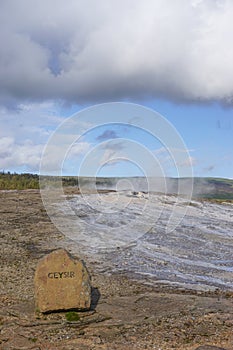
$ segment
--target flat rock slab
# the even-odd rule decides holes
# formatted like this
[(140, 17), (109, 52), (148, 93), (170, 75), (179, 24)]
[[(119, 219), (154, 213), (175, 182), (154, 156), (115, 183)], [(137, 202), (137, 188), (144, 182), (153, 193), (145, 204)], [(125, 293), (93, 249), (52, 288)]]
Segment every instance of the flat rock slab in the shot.
[(206, 345), (202, 346), (199, 347), (195, 349), (197, 350), (227, 350), (227, 349), (214, 346)]
[(36, 309), (41, 312), (48, 312), (53, 311), (74, 309), (83, 310), (89, 310), (91, 303), (91, 288), (90, 277), (84, 263), (80, 259), (74, 258), (64, 249), (58, 249), (47, 255), (40, 260), (36, 269), (34, 282), (35, 286), (35, 293)]

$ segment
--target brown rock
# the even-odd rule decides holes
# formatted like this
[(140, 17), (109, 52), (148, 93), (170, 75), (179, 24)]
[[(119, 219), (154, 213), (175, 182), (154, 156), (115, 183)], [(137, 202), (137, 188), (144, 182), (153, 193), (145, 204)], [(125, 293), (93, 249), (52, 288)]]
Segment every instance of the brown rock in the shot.
[(89, 274), (83, 262), (76, 258), (71, 257), (67, 251), (63, 249), (57, 249), (40, 260), (36, 269), (34, 282), (35, 284), (35, 289), (36, 309), (42, 312), (61, 310), (74, 309), (85, 310), (90, 308), (91, 302), (91, 286)]
[(214, 346), (206, 345), (202, 346), (199, 347), (195, 349), (197, 350), (226, 350), (226, 349)]

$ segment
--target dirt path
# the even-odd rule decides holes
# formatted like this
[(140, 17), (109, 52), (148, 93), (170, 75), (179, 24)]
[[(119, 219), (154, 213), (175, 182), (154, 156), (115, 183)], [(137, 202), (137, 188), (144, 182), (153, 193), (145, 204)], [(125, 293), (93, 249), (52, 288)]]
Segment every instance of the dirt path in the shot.
[(50, 221), (46, 214), (41, 201), (39, 191), (30, 190), (17, 192), (0, 192), (0, 207), (1, 223), (0, 236), (1, 254), (0, 337), (0, 348), (5, 350), (12, 349), (70, 349), (120, 349), (193, 350), (203, 344), (216, 345), (233, 350), (233, 293), (224, 293), (220, 292), (202, 294), (149, 286), (122, 275), (96, 275), (94, 264), (86, 260), (87, 265), (92, 276), (93, 294), (93, 303), (91, 312), (80, 313), (80, 320), (73, 323), (66, 322), (65, 312), (46, 315), (36, 315), (34, 308), (34, 296), (33, 279), (37, 260), (55, 248), (66, 246), (67, 242)]

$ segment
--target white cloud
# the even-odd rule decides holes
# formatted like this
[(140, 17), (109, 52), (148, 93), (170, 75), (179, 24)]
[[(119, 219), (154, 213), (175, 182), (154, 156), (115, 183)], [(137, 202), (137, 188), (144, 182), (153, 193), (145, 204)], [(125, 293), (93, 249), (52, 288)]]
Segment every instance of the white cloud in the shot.
[(40, 162), (41, 154), (43, 149), (43, 145), (36, 145), (31, 142), (27, 140), (22, 144), (16, 144), (14, 139), (9, 137), (5, 137), (0, 140), (0, 170), (22, 168), (26, 171), (38, 171)]
[(177, 166), (182, 167), (192, 167), (196, 165), (197, 163), (197, 159), (195, 157), (189, 156), (191, 157), (188, 157), (182, 161), (177, 163)]
[(14, 143), (14, 139), (11, 137), (2, 137), (4, 138), (0, 139), (0, 158), (10, 157), (8, 156), (11, 155), (13, 149)]
[(60, 123), (63, 119), (56, 115), (57, 106), (50, 102), (40, 103), (20, 104), (17, 110), (8, 110), (4, 108), (0, 108), (0, 170), (23, 171), (32, 171), (38, 172), (42, 151), (52, 132)]
[(231, 103), (233, 98), (233, 72), (231, 68), (233, 59), (232, 39), (233, 35), (233, 2), (229, 0), (150, 0), (146, 1), (136, 0), (105, 0), (96, 2), (92, 0), (70, 0), (68, 4), (65, 0), (51, 0), (37, 2), (37, 6), (30, 0), (15, 1), (11, 0), (2, 0), (0, 7), (0, 44), (2, 48), (0, 55), (0, 102), (5, 105), (29, 100), (58, 99), (73, 101), (78, 103), (98, 101), (115, 100), (122, 98), (162, 97), (179, 101), (208, 101), (215, 100)]
[(177, 172), (179, 173), (180, 170), (191, 169), (197, 164), (197, 159), (194, 157), (189, 154), (195, 150), (191, 149), (187, 149), (171, 148), (161, 147), (159, 148), (154, 150), (153, 153), (160, 165), (164, 171), (165, 174), (169, 174), (176, 169)]
[(103, 166), (116, 164), (116, 162), (119, 162), (119, 159), (118, 159), (120, 156), (119, 152), (110, 149), (106, 149), (103, 154), (101, 158), (99, 160), (99, 164), (101, 167)]
[(67, 155), (67, 156), (69, 159), (73, 159), (80, 156), (81, 155), (85, 154), (90, 148), (90, 144), (87, 142), (77, 142), (79, 143), (74, 144), (69, 151)]

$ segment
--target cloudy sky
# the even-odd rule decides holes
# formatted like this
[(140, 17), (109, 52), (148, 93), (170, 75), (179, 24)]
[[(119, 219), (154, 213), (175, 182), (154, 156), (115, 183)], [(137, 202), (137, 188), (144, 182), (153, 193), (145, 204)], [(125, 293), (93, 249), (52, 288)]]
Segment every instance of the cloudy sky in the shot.
[[(38, 172), (43, 148), (56, 128), (70, 116), (86, 107), (96, 104), (117, 101), (125, 101), (140, 104), (157, 111), (172, 123), (183, 139), (190, 154), (190, 159), (195, 176), (216, 176), (233, 178), (233, 44), (233, 2), (229, 0), (91, 0), (49, 0), (45, 1), (23, 0), (1, 0), (0, 7), (0, 170)], [(165, 173), (170, 176), (174, 175), (170, 164), (163, 155), (163, 145), (152, 141), (148, 135), (122, 126), (110, 124), (82, 136), (77, 129), (77, 136), (81, 136), (77, 144), (73, 146), (67, 159), (75, 159), (69, 170), (67, 160), (65, 173), (76, 172), (78, 165), (89, 151), (99, 143), (112, 140), (119, 146), (114, 148), (120, 150), (120, 137), (140, 142), (157, 157), (162, 166), (166, 167)], [(114, 153), (111, 145), (105, 149), (103, 162), (108, 162), (107, 153), (111, 156), (111, 166), (106, 166), (101, 175), (132, 175), (137, 173), (135, 166), (125, 161), (114, 161)], [(109, 115), (109, 123), (113, 121)]]

